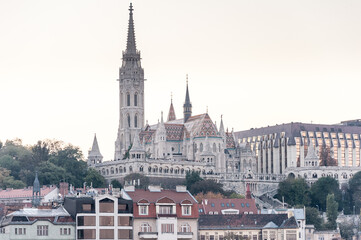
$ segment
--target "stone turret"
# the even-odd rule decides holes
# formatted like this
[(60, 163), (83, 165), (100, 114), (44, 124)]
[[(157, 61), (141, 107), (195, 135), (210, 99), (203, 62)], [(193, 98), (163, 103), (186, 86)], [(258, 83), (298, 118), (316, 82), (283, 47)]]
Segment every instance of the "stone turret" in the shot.
[(91, 150), (88, 153), (88, 162), (87, 160), (88, 166), (93, 167), (98, 163), (102, 163), (103, 157), (101, 153), (100, 152), (96, 135), (95, 133), (93, 143)]

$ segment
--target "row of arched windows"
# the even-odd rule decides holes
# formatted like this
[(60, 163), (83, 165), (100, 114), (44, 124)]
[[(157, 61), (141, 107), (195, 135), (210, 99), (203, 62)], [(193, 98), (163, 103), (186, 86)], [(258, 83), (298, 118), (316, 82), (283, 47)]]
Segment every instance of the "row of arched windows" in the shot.
[[(130, 128), (132, 124), (131, 117), (128, 113), (127, 115), (127, 126)], [(137, 128), (138, 126), (138, 117), (137, 113), (134, 117), (134, 127)]]
[[(202, 152), (203, 152), (204, 149), (203, 144), (204, 143), (200, 143), (199, 147), (199, 151)], [(217, 152), (217, 148), (216, 143), (213, 143), (213, 149), (212, 147), (213, 152)], [(198, 146), (195, 142), (194, 147), (194, 151), (197, 152), (198, 150)], [(219, 144), (219, 152), (221, 152), (221, 144)]]
[[(153, 166), (154, 167), (149, 166), (148, 169), (148, 173), (162, 173), (169, 174), (167, 173), (174, 174), (185, 174), (191, 171), (195, 171), (199, 173), (204, 175), (209, 174), (214, 174), (213, 170), (206, 172), (203, 168), (202, 172), (200, 168), (196, 169), (192, 169), (186, 168), (187, 169), (177, 167), (173, 168), (173, 167), (170, 168), (166, 166), (167, 167), (161, 168), (163, 167)], [(114, 167), (116, 168), (112, 167), (109, 169), (101, 168), (103, 169), (98, 172), (103, 175), (109, 175), (125, 173), (127, 172), (127, 168), (125, 167), (118, 167), (120, 168)], [(144, 172), (144, 168), (145, 167), (141, 166), (139, 168), (139, 172)], [(133, 169), (132, 166), (129, 166), (129, 173), (133, 173)]]
[[(138, 106), (138, 93), (135, 93), (133, 99), (133, 106)], [(126, 104), (127, 106), (131, 106), (131, 94), (129, 93), (127, 93)]]

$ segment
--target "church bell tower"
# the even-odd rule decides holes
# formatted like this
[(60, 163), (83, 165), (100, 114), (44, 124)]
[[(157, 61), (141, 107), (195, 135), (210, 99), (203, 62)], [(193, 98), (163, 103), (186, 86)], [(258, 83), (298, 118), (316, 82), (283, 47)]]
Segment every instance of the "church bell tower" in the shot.
[(123, 159), (124, 155), (131, 147), (135, 134), (139, 134), (140, 130), (144, 125), (144, 71), (141, 65), (141, 60), (140, 53), (136, 48), (136, 44), (134, 27), (132, 2), (130, 3), (129, 12), (128, 32), (126, 50), (123, 52), (122, 65), (119, 70), (119, 110), (120, 114), (119, 119), (119, 125), (117, 137), (115, 144), (115, 160), (119, 160)]

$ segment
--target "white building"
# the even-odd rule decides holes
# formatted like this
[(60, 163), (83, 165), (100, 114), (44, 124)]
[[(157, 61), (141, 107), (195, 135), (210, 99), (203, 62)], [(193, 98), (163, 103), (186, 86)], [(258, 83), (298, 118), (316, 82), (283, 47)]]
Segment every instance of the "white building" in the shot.
[(8, 240), (17, 239), (33, 239), (66, 240), (75, 239), (75, 222), (67, 211), (62, 207), (55, 209), (46, 209), (26, 208), (12, 213), (6, 216), (1, 220), (0, 227), (0, 239)]

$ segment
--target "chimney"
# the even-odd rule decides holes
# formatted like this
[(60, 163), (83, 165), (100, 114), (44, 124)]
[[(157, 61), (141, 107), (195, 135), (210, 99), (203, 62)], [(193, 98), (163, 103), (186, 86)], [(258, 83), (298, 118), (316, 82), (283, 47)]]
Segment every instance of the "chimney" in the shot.
[(65, 182), (60, 182), (59, 186), (60, 190), (59, 188), (59, 193), (61, 194), (63, 198), (67, 195), (68, 195), (68, 193), (69, 183)]
[(149, 185), (148, 188), (149, 191), (152, 192), (161, 192), (161, 187), (159, 186), (153, 185)]
[(177, 185), (176, 188), (176, 192), (187, 192), (187, 190), (186, 186), (182, 185)]
[(124, 187), (124, 191), (129, 192), (135, 192), (135, 186), (131, 185), (126, 186)]

